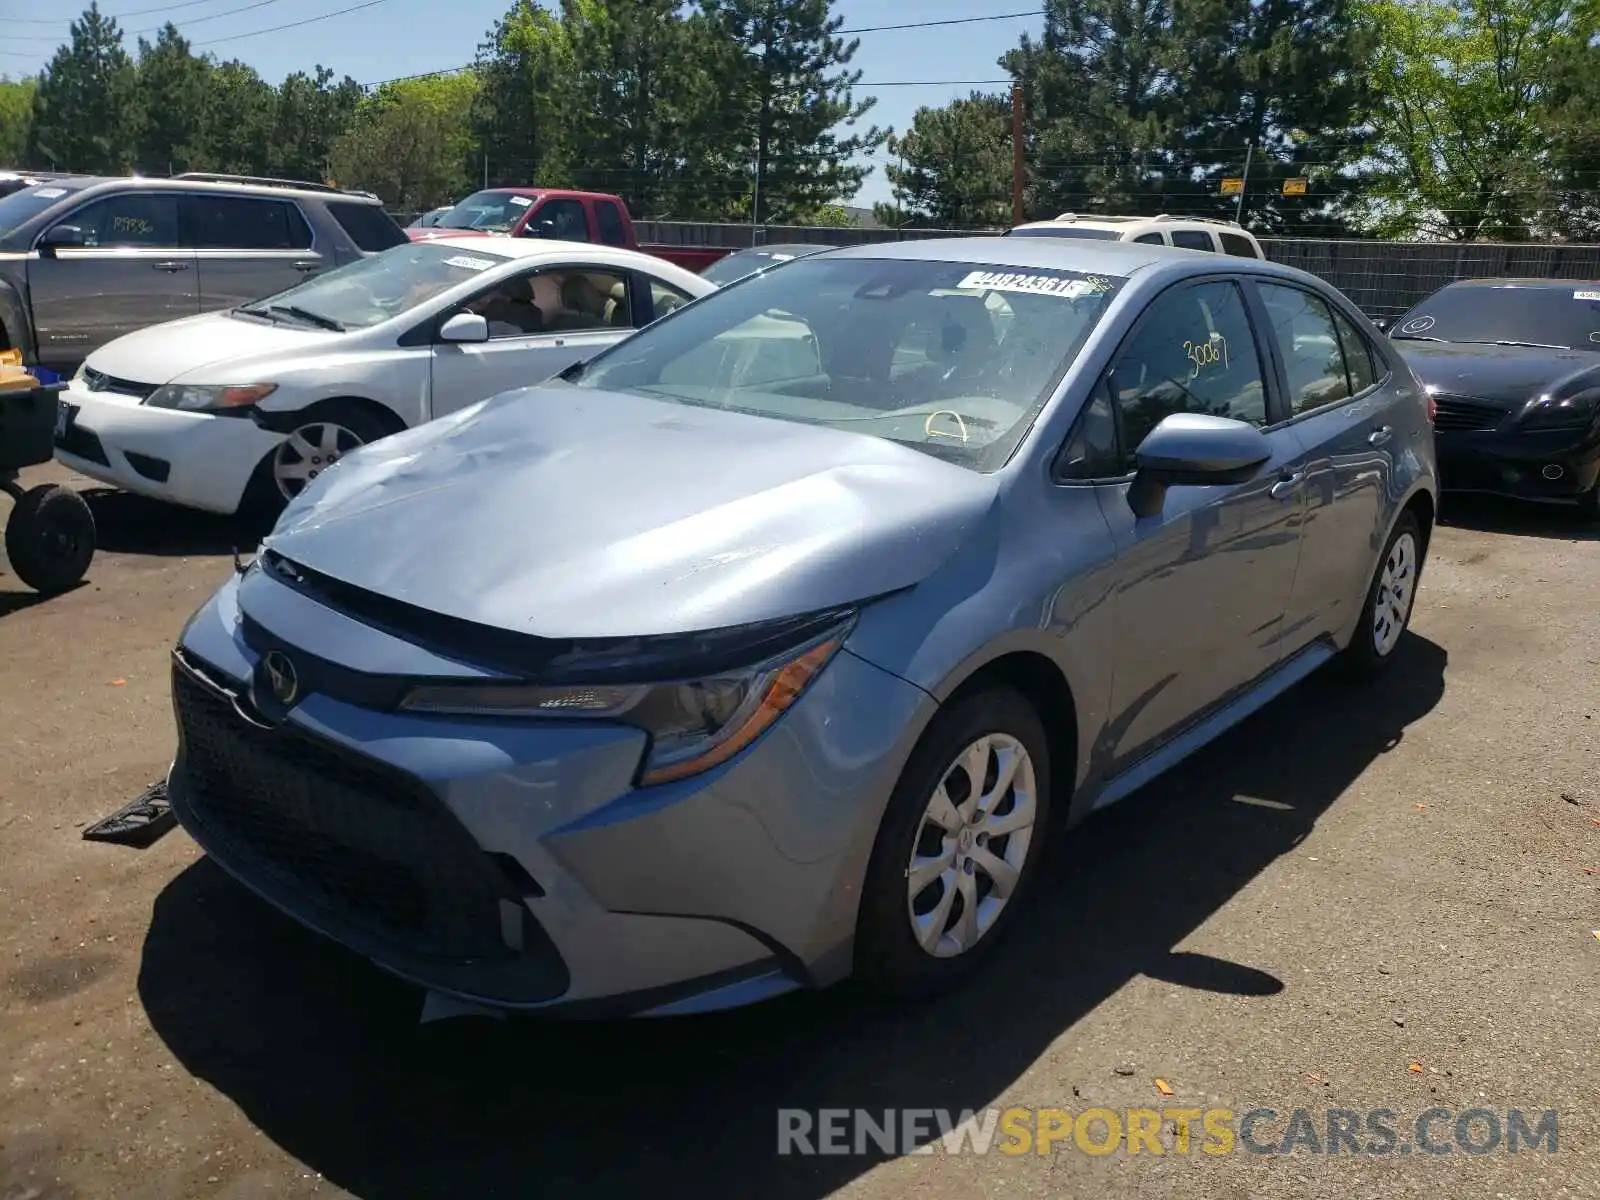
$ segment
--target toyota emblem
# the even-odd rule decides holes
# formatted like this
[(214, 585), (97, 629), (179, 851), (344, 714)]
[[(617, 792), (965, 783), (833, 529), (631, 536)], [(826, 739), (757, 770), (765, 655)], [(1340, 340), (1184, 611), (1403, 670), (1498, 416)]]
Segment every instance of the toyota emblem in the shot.
[(294, 703), (299, 693), (299, 680), (292, 661), (282, 651), (273, 650), (268, 652), (263, 660), (263, 666), (272, 695), (277, 702), (287, 707)]

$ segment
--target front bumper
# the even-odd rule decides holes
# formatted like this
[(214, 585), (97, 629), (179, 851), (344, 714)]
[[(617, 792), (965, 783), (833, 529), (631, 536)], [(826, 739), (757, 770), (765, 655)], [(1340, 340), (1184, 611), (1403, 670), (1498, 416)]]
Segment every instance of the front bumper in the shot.
[(56, 439), (56, 459), (76, 472), (128, 491), (194, 508), (226, 514), (236, 512), (255, 467), (284, 439), (241, 416), (220, 416), (144, 406), (136, 397), (90, 392), (75, 382), (62, 394), (62, 402), (77, 409), (64, 437)]
[(279, 724), (261, 723), (250, 684), (264, 649), (290, 646), (312, 680), (375, 676), (404, 664), (407, 674), (476, 674), (351, 620), (255, 572), (224, 587), (187, 627), (174, 658), (174, 702), (180, 742), (168, 787), (178, 819), (223, 868), (287, 914), (410, 981), (478, 1004), (575, 1016), (677, 1013), (731, 1007), (800, 987), (831, 983), (848, 972), (860, 883), (888, 794), (932, 701), (920, 689), (842, 652), (777, 725), (747, 751), (705, 776), (641, 790), (631, 785), (646, 744), (638, 729), (598, 723), (467, 720), (382, 711), (311, 690)]
[(1600, 434), (1593, 427), (1529, 431), (1435, 431), (1435, 443), (1443, 491), (1478, 491), (1536, 500), (1573, 499), (1594, 488), (1600, 475)]

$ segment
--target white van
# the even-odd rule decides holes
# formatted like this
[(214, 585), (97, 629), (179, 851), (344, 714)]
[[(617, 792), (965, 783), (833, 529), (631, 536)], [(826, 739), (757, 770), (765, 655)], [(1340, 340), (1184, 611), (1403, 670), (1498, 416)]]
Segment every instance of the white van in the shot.
[(1162, 215), (1152, 216), (1082, 216), (1072, 213), (1064, 213), (1054, 219), (1024, 224), (1011, 229), (1005, 236), (1033, 236), (1115, 240), (1162, 245), (1260, 259), (1266, 257), (1255, 237), (1236, 223), (1213, 218)]

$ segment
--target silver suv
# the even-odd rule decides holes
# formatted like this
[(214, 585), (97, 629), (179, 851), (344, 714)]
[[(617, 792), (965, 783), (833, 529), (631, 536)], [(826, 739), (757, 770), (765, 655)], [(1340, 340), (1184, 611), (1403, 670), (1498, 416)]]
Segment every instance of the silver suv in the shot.
[(374, 196), (320, 184), (244, 176), (192, 173), (169, 178), (110, 178), (71, 176), (44, 181), (0, 198), (0, 348), (21, 348), (26, 360), (67, 374), (100, 345), (146, 326), (244, 303), (284, 290), (308, 277), (405, 242), (407, 238)]

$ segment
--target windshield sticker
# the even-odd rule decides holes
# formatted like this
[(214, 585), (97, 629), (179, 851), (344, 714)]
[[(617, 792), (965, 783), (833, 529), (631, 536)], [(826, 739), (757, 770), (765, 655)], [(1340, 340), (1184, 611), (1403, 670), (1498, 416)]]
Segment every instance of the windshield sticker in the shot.
[(493, 260), (462, 255), (456, 255), (444, 260), (444, 265), (475, 271), (481, 271), (494, 266), (496, 262)]
[(533, 203), (532, 199), (527, 197), (514, 195), (508, 198), (510, 203), (522, 208), (530, 207)]
[(975, 271), (963, 278), (955, 287), (962, 290), (983, 290), (1059, 296), (1071, 299), (1102, 293), (1110, 289), (1109, 281), (1099, 277), (1080, 279), (1068, 279), (1053, 275)]
[(1191, 365), (1190, 380), (1197, 379), (1203, 368), (1220, 365), (1225, 371), (1228, 367), (1228, 355), (1226, 339), (1220, 333), (1212, 333), (1207, 341), (1196, 343), (1188, 340), (1183, 343), (1184, 352)]
[(1582, 290), (1574, 292), (1574, 299), (1578, 301), (1600, 301), (1600, 291), (1588, 290)]
[(1600, 344), (1600, 331), (1592, 332), (1588, 335), (1588, 340), (1592, 343)]
[(53, 188), (39, 188), (33, 193), (36, 197), (45, 198), (56, 198), (67, 194), (67, 189), (51, 187)]
[(1432, 316), (1420, 316), (1407, 321), (1400, 326), (1398, 332), (1405, 334), (1412, 334), (1421, 333), (1433, 328), (1436, 322)]

